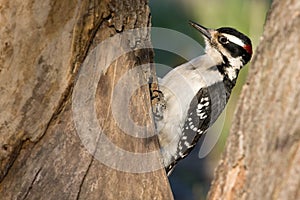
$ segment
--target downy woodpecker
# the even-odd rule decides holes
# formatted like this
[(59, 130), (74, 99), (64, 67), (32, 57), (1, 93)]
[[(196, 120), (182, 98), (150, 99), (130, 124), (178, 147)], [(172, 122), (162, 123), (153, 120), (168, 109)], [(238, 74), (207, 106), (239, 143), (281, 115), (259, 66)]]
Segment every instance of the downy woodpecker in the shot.
[(194, 22), (190, 21), (190, 25), (197, 29), (203, 36), (206, 44), (205, 54), (177, 67), (169, 72), (166, 76), (161, 79), (159, 83), (160, 89), (164, 99), (162, 105), (155, 109), (160, 112), (155, 116), (161, 116), (155, 120), (159, 134), (159, 139), (163, 161), (165, 167), (168, 175), (172, 172), (172, 170), (178, 161), (186, 157), (195, 146), (201, 135), (205, 134), (208, 128), (213, 124), (224, 109), (229, 98), (233, 87), (234, 87), (240, 70), (251, 59), (252, 53), (252, 48), (251, 41), (247, 36), (232, 28), (226, 27), (215, 29), (208, 29)]

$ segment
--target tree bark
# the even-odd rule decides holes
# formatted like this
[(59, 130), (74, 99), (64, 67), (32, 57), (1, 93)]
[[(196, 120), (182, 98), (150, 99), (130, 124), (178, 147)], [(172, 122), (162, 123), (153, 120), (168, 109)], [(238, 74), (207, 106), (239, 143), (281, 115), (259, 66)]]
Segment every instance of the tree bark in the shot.
[(300, 199), (300, 117), (300, 86), (299, 82), (300, 78), (300, 39), (299, 35), (300, 19), (300, 5), (298, 1), (289, 0), (285, 1), (274, 0), (267, 18), (262, 39), (257, 49), (251, 65), (247, 82), (244, 87), (237, 108), (231, 133), (227, 141), (226, 149), (222, 156), (221, 161), (216, 171), (214, 180), (207, 199)]
[[(104, 49), (97, 49), (98, 45), (110, 38), (131, 29), (150, 26), (150, 11), (146, 0), (104, 1), (39, 1), (27, 0), (20, 2), (1, 0), (0, 39), (0, 90), (1, 94), (0, 139), (0, 199), (173, 199), (158, 153), (159, 149), (152, 118), (149, 90), (146, 82), (156, 75), (152, 66), (148, 64), (153, 59), (148, 30), (143, 30), (135, 35), (115, 41), (111, 39), (111, 45)], [(99, 74), (95, 95), (93, 96), (97, 121), (103, 130), (97, 134), (90, 132), (94, 127), (87, 127), (83, 136), (79, 134), (78, 125), (82, 122), (90, 122), (90, 113), (77, 107), (80, 102), (88, 102), (89, 100), (76, 85), (81, 81), (88, 84), (95, 76), (86, 77), (86, 66), (92, 66)], [(141, 133), (133, 131), (129, 133), (121, 129), (111, 108), (115, 104), (125, 124), (129, 121), (144, 127), (145, 137), (139, 137)], [(119, 94), (126, 90), (126, 84), (121, 85), (120, 90), (116, 91), (119, 81), (134, 68), (136, 75), (128, 77), (127, 84), (143, 85), (130, 93)], [(142, 156), (153, 155), (139, 163), (139, 159), (130, 159), (122, 157), (124, 152)], [(121, 153), (113, 151), (100, 139), (104, 137), (118, 149), (122, 149)], [(118, 49), (124, 54), (108, 64), (108, 59)], [(99, 66), (109, 64), (108, 68), (102, 72)], [(130, 111), (128, 115), (121, 115), (126, 108)], [(83, 89), (87, 91), (94, 87), (87, 85)], [(86, 140), (92, 143), (92, 148), (86, 145)], [(129, 105), (122, 107), (129, 97)], [(73, 96), (79, 90), (78, 100)]]

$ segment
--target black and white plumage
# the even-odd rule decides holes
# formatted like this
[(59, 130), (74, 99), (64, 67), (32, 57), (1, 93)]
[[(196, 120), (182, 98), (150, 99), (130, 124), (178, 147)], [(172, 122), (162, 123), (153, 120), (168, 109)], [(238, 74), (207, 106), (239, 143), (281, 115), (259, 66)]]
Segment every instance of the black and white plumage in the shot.
[(201, 135), (205, 134), (208, 128), (214, 123), (225, 107), (231, 93), (232, 88), (234, 87), (240, 70), (251, 59), (252, 53), (252, 47), (250, 39), (243, 34), (232, 28), (208, 29), (194, 22), (189, 23), (204, 36), (206, 46), (204, 55), (198, 57), (172, 70), (164, 77), (160, 81), (160, 89), (164, 96), (165, 108), (160, 114), (161, 118), (155, 121), (159, 132), (159, 139), (163, 160), (167, 173), (169, 174), (178, 161), (186, 157), (195, 146)]

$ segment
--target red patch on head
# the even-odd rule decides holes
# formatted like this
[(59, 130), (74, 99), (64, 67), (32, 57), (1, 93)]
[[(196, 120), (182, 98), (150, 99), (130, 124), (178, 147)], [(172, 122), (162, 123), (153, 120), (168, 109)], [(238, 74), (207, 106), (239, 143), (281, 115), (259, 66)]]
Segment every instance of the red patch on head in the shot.
[(252, 54), (252, 46), (250, 45), (246, 45), (242, 47), (250, 54), (251, 56)]

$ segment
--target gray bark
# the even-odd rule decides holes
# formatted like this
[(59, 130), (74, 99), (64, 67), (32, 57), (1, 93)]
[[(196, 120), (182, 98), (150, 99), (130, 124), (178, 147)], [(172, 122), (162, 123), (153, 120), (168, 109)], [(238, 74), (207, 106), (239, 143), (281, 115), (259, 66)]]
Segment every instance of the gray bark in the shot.
[[(128, 162), (127, 167), (129, 172), (117, 170), (100, 162), (96, 155), (98, 149), (93, 153), (89, 153), (78, 133), (74, 116), (72, 97), (85, 61), (89, 58), (97, 67), (99, 63), (106, 64), (106, 60), (94, 60), (90, 58), (92, 50), (101, 42), (114, 35), (133, 28), (146, 27), (150, 25), (150, 11), (146, 0), (104, 1), (36, 1), (28, 0), (20, 2), (1, 0), (0, 57), (0, 89), (1, 95), (0, 106), (1, 110), (0, 121), (0, 193), (1, 199), (173, 199), (163, 167), (147, 173), (134, 173), (129, 170), (137, 166), (145, 166), (145, 163), (138, 163)], [(95, 107), (99, 124), (104, 127), (106, 136), (117, 146), (129, 152), (146, 153), (159, 150), (156, 136), (145, 138), (137, 138), (122, 132), (115, 122), (110, 109), (114, 90), (118, 80), (131, 69), (136, 66), (147, 63), (153, 59), (152, 50), (141, 50), (133, 48), (131, 52), (122, 56), (109, 67), (105, 73), (101, 74), (95, 98)], [(148, 124), (145, 132), (149, 135), (154, 135), (154, 128), (151, 115), (149, 90), (148, 86), (143, 86), (135, 92), (130, 101), (129, 109), (132, 120), (138, 124)], [(147, 68), (137, 67), (137, 76), (131, 77), (132, 83), (144, 83), (155, 74), (152, 65)], [(141, 44), (149, 43), (149, 33), (140, 36)], [(114, 49), (108, 47), (105, 51), (97, 52), (101, 55), (112, 55)], [(152, 162), (156, 165), (160, 164), (159, 157), (156, 153)], [(89, 113), (82, 112), (82, 120), (88, 121)], [(109, 150), (103, 153), (110, 154)]]

